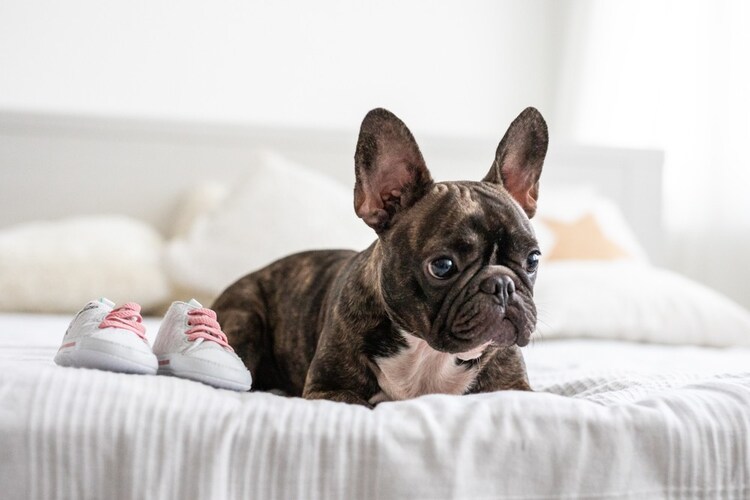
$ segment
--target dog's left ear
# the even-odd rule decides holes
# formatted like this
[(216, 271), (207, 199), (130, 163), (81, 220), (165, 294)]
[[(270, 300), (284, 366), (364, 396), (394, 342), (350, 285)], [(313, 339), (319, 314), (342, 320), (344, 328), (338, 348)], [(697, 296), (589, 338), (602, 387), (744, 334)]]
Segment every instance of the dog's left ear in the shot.
[(532, 107), (528, 107), (512, 122), (498, 146), (494, 163), (483, 181), (502, 185), (521, 206), (529, 218), (533, 217), (536, 211), (539, 189), (539, 181), (548, 145), (548, 131), (546, 123), (539, 111)]
[(378, 108), (368, 112), (361, 125), (355, 156), (355, 168), (354, 207), (357, 214), (362, 219), (379, 234), (391, 226), (395, 217), (402, 211), (410, 207), (426, 193), (427, 188), (434, 183), (417, 144), (407, 126), (392, 113), (382, 108)]

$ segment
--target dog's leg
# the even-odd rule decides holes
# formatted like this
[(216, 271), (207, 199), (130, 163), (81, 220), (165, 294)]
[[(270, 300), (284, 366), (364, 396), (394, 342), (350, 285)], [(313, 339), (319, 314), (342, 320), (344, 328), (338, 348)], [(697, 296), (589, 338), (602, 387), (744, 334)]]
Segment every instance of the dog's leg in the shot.
[(323, 331), (314, 357), (309, 368), (303, 393), (303, 397), (307, 399), (325, 399), (373, 408), (373, 404), (368, 401), (379, 389), (377, 380), (364, 362), (361, 352), (361, 333), (355, 333), (355, 328), (345, 324), (337, 324)]
[(235, 350), (253, 376), (253, 389), (266, 388), (267, 384), (259, 373), (258, 366), (263, 358), (267, 358), (269, 354), (265, 322), (265, 308), (260, 289), (253, 278), (249, 276), (242, 279), (223, 292), (215, 301), (211, 308), (217, 313), (217, 319), (228, 339), (229, 343)]
[(372, 409), (375, 406), (373, 405), (352, 391), (348, 390), (341, 390), (339, 391), (315, 391), (305, 392), (304, 397), (307, 399), (322, 399), (350, 404), (358, 404)]
[(531, 391), (521, 349), (514, 345), (506, 348), (499, 348), (493, 353), (487, 353), (491, 356), (482, 367), (473, 386), (469, 392), (471, 393), (490, 392), (502, 390), (512, 390)]

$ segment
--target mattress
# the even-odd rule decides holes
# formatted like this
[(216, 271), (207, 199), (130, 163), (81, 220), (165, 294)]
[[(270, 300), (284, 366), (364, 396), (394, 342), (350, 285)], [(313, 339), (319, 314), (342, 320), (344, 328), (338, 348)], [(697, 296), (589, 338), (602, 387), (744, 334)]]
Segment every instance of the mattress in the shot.
[[(0, 314), (0, 482), (3, 498), (306, 498), (310, 499), (489, 498), (530, 499), (565, 498), (750, 498), (750, 349), (664, 346), (605, 340), (537, 340), (524, 349), (533, 393), (509, 391), (467, 396), (430, 395), (407, 401), (382, 403), (373, 410), (325, 401), (308, 401), (262, 393), (234, 393), (174, 377), (130, 375), (54, 366), (52, 359), (69, 319), (61, 316)], [(157, 332), (158, 320), (147, 319), (148, 332)]]

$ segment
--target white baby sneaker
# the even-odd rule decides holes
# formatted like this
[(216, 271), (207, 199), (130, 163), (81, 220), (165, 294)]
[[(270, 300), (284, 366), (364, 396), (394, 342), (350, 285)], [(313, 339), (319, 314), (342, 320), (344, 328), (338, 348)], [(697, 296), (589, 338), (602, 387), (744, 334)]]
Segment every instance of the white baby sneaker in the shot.
[(64, 336), (62, 344), (54, 359), (55, 363), (61, 366), (92, 368), (126, 373), (147, 374), (155, 374), (157, 370), (157, 361), (147, 342), (139, 304), (129, 303), (114, 309), (114, 303), (105, 298), (89, 302), (73, 319)]
[(186, 378), (204, 383), (215, 387), (240, 391), (250, 390), (252, 381), (251, 375), (242, 362), (228, 343), (226, 335), (222, 332), (214, 311), (204, 307), (193, 299), (189, 302), (176, 302), (172, 303), (161, 324), (153, 349), (158, 359), (158, 373)]

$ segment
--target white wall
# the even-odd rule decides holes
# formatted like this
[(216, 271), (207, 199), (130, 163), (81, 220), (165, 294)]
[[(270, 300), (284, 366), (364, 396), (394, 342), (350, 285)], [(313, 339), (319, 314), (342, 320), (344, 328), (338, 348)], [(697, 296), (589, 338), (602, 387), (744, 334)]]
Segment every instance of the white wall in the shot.
[(750, 2), (743, 0), (632, 0), (627, 2), (588, 0), (577, 0), (571, 6), (556, 101), (556, 117), (566, 124), (555, 128), (558, 139), (592, 144), (658, 148), (665, 151), (664, 212), (670, 251), (664, 264), (727, 294), (750, 308), (750, 266), (742, 264), (750, 252), (750, 156), (747, 151), (750, 135)]
[(355, 130), (367, 109), (385, 105), (404, 118), (413, 129), (426, 133), (502, 134), (509, 118), (526, 106), (535, 105), (544, 112), (551, 109), (554, 47), (559, 6), (552, 0), (476, 1), (472, 2), (424, 1), (353, 2), (332, 0), (271, 2), (153, 0), (148, 2), (79, 0), (4, 0), (0, 4), (0, 108), (49, 112), (323, 126)]
[[(592, 142), (614, 146), (658, 147), (667, 151), (666, 206), (667, 222), (680, 230), (672, 266), (724, 291), (750, 306), (750, 282), (746, 265), (737, 273), (737, 264), (750, 249), (747, 180), (748, 100), (747, 96), (750, 7), (741, 0), (604, 2), (585, 0), (370, 1), (292, 0), (282, 2), (169, 0), (134, 1), (54, 0), (1, 0), (0, 5), (0, 109), (147, 118), (328, 127), (355, 132), (366, 110), (385, 105), (402, 117), (417, 135), (435, 134), (501, 136), (511, 118), (529, 104), (538, 107), (549, 120), (552, 141)], [(705, 165), (711, 165), (712, 176), (707, 179)], [(722, 232), (706, 236), (719, 225)]]

